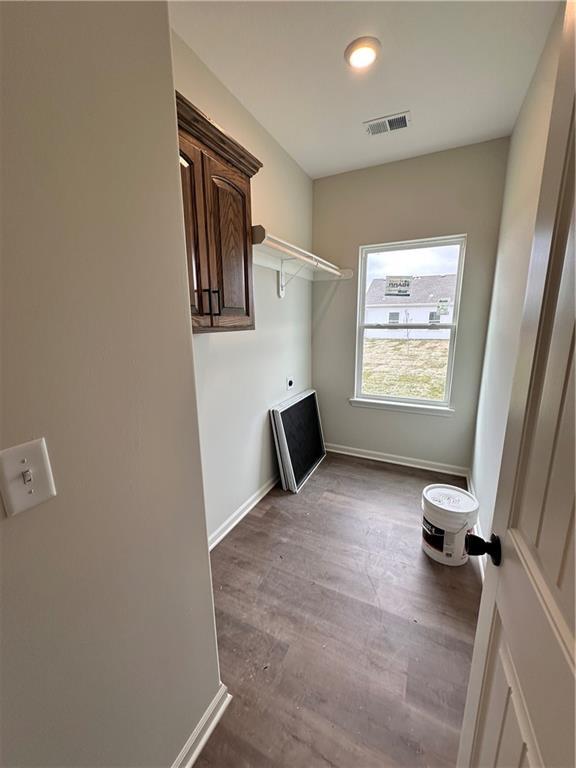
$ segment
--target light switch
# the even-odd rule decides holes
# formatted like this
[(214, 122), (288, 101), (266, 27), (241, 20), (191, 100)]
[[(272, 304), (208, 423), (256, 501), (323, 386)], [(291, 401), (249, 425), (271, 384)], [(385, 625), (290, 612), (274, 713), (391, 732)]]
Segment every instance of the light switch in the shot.
[(56, 491), (45, 439), (41, 438), (0, 451), (0, 492), (7, 515), (12, 516), (38, 505), (50, 498), (56, 496)]

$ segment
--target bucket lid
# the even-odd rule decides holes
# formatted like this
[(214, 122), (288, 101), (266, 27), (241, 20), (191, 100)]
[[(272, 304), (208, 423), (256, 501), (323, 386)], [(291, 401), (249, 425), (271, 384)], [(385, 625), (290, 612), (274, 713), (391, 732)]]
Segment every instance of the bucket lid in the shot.
[(467, 514), (477, 512), (479, 505), (478, 500), (470, 493), (460, 488), (445, 484), (432, 484), (424, 488), (423, 497), (430, 506), (441, 512), (449, 512)]

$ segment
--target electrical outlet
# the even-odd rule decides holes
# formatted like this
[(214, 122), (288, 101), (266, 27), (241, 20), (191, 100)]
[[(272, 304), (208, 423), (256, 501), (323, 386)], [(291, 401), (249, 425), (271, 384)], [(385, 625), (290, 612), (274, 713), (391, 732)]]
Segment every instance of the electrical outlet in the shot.
[(287, 376), (286, 379), (286, 389), (289, 390), (293, 389), (294, 385), (295, 385), (295, 381), (293, 376)]

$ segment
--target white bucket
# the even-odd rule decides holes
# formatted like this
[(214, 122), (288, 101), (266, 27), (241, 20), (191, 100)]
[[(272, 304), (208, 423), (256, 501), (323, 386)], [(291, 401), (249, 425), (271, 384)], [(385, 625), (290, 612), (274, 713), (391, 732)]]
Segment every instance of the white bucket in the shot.
[(479, 505), (477, 500), (471, 493), (454, 486), (442, 484), (432, 484), (425, 488), (422, 495), (423, 522), (422, 527), (422, 548), (430, 558), (446, 565), (457, 566), (467, 563), (468, 557), (465, 548), (465, 536), (476, 524)]

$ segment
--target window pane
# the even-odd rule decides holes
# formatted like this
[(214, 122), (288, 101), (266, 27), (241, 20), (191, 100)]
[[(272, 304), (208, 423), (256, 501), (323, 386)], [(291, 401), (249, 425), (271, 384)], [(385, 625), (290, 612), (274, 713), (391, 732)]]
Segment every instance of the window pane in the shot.
[(380, 330), (365, 330), (363, 348), (362, 394), (420, 400), (445, 401), (446, 397), (446, 387), (450, 340), (450, 331), (446, 329), (384, 329)]
[[(453, 316), (460, 248), (458, 243), (407, 249), (392, 250), (369, 253), (366, 258), (366, 277), (365, 322), (369, 324), (384, 324), (390, 322), (427, 324), (431, 313), (439, 314), (441, 323), (452, 323)], [(389, 316), (398, 313), (398, 321), (390, 321)]]

